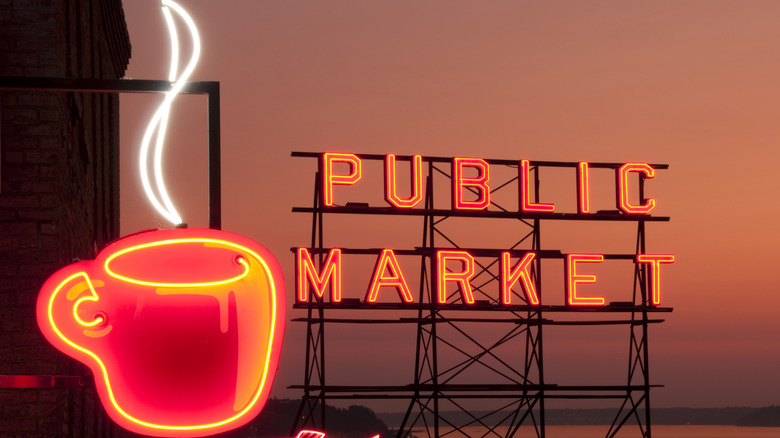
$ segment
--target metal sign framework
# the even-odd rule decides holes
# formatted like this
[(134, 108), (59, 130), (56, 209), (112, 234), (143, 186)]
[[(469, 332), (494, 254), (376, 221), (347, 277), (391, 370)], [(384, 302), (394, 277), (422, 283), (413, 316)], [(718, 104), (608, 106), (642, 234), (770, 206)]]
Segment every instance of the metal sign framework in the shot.
[[(303, 426), (327, 431), (325, 407), (328, 400), (350, 400), (407, 399), (408, 405), (397, 437), (425, 434), (429, 436), (468, 436), (465, 427), (481, 427), (481, 436), (515, 436), (521, 426), (531, 426), (537, 437), (546, 437), (545, 401), (553, 399), (611, 399), (621, 404), (604, 436), (613, 438), (624, 425), (636, 426), (643, 437), (651, 437), (650, 389), (649, 373), (648, 326), (664, 321), (651, 316), (657, 313), (672, 312), (671, 308), (651, 305), (649, 271), (646, 265), (635, 264), (631, 302), (613, 302), (601, 307), (580, 308), (563, 305), (528, 305), (524, 295), (513, 291), (513, 298), (523, 304), (501, 305), (498, 296), (487, 291), (499, 281), (495, 268), (500, 250), (462, 248), (451, 230), (447, 232), (445, 225), (454, 218), (485, 217), (510, 220), (521, 227), (506, 248), (512, 251), (535, 251), (538, 255), (531, 268), (531, 275), (541, 298), (543, 292), (541, 271), (543, 259), (564, 258), (560, 251), (546, 250), (542, 245), (542, 224), (547, 221), (564, 220), (628, 221), (637, 224), (635, 254), (605, 254), (606, 259), (630, 259), (645, 252), (646, 222), (669, 221), (668, 217), (622, 214), (618, 211), (601, 211), (591, 214), (553, 213), (533, 213), (510, 211), (493, 201), (487, 211), (442, 210), (434, 208), (434, 185), (453, 178), (448, 172), (451, 158), (426, 157), (425, 208), (401, 209), (363, 205), (323, 206), (320, 174), (315, 178), (313, 207), (294, 207), (293, 212), (312, 214), (310, 251), (320, 268), (329, 249), (323, 246), (325, 238), (325, 217), (331, 215), (417, 215), (422, 217), (422, 235), (418, 247), (393, 250), (396, 254), (418, 256), (420, 260), (419, 294), (413, 303), (366, 303), (354, 298), (332, 303), (316, 297), (307, 302), (294, 304), (294, 308), (306, 310), (306, 316), (292, 320), (306, 323), (305, 366), (303, 384), (290, 387), (304, 391), (293, 431)], [(416, 326), (414, 374), (409, 384), (395, 386), (330, 384), (326, 379), (326, 346), (340, 341), (326, 335), (326, 327), (337, 324), (403, 324)], [(609, 326), (629, 328), (629, 357), (625, 383), (612, 385), (560, 385), (545, 379), (544, 352), (544, 328), (548, 326)], [(467, 306), (457, 294), (445, 304), (437, 303), (435, 298), (435, 250), (442, 248), (467, 249), (477, 260), (477, 273), (472, 279), (476, 303)], [(544, 168), (575, 168), (576, 162), (531, 162), (534, 182), (534, 199), (539, 200), (540, 174)], [(500, 337), (488, 342), (473, 336), (474, 325), (501, 327)], [(475, 400), (499, 401), (495, 409), (476, 411), (468, 406)], [(381, 249), (340, 248), (343, 254), (369, 255), (375, 258)], [(517, 160), (485, 160), (492, 166), (517, 167)], [(491, 189), (491, 195), (516, 182), (515, 176)], [(621, 163), (591, 163), (590, 167), (617, 169)], [(292, 152), (294, 157), (322, 158), (319, 153)], [(361, 160), (383, 160), (383, 155), (357, 154)], [(639, 177), (639, 199), (644, 199), (644, 177)], [(366, 309), (379, 317), (365, 319)], [(461, 413), (459, 417), (447, 418), (453, 410)], [(668, 165), (654, 164), (653, 169), (667, 169)]]

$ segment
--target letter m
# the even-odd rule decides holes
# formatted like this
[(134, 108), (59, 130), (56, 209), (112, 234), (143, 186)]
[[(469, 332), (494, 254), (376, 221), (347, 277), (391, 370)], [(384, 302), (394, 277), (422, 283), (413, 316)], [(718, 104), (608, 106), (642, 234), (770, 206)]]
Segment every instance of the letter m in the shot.
[(329, 281), (331, 285), (331, 302), (341, 302), (341, 249), (335, 248), (330, 250), (326, 259), (319, 272), (315, 266), (308, 249), (306, 248), (297, 248), (296, 253), (296, 294), (298, 302), (309, 302), (309, 297), (308, 290), (311, 285), (315, 294), (320, 300), (324, 298), (325, 290)]

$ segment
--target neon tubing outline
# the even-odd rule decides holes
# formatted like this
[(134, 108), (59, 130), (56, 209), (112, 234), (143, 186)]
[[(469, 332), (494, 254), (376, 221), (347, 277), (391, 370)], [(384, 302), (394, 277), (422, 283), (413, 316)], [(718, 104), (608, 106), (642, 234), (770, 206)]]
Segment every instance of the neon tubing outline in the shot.
[[(182, 220), (172, 203), (165, 186), (162, 174), (162, 154), (164, 147), (164, 140), (172, 102), (181, 91), (196, 65), (200, 54), (201, 45), (198, 31), (190, 15), (181, 7), (171, 0), (162, 0), (162, 9), (171, 39), (171, 64), (169, 72), (169, 80), (174, 82), (171, 89), (165, 93), (165, 99), (154, 114), (147, 127), (142, 140), (139, 163), (139, 167), (142, 184), (145, 194), (156, 210), (169, 221), (175, 225), (181, 224)], [(178, 36), (171, 13), (171, 8), (184, 21), (191, 35), (193, 50), (190, 60), (178, 78), (176, 76), (178, 70), (179, 44)], [(156, 135), (153, 153), (153, 165), (154, 181), (158, 194), (154, 194), (147, 167), (150, 144), (156, 130)]]
[[(258, 401), (267, 382), (268, 370), (274, 343), (274, 338), (278, 336), (276, 319), (277, 297), (276, 287), (273, 281), (274, 277), (271, 270), (266, 261), (253, 251), (241, 245), (228, 241), (213, 239), (194, 239), (198, 240), (209, 240), (244, 251), (259, 261), (269, 281), (271, 293), (271, 326), (269, 342), (265, 357), (262, 377), (251, 401), (240, 411), (230, 418), (220, 421), (207, 424), (184, 426), (176, 426), (157, 424), (141, 420), (132, 416), (121, 408), (115, 398), (109, 379), (107, 370), (102, 360), (94, 353), (86, 348), (80, 346), (66, 337), (59, 329), (54, 321), (53, 310), (55, 298), (64, 285), (68, 284), (71, 280), (79, 276), (85, 277), (93, 296), (97, 296), (86, 272), (81, 271), (71, 275), (60, 282), (49, 299), (47, 307), (48, 322), (58, 337), (71, 347), (91, 357), (100, 367), (110, 401), (116, 411), (128, 420), (141, 426), (151, 429), (158, 429), (170, 431), (187, 431), (211, 429), (216, 427), (220, 427), (233, 422), (247, 413)], [(83, 325), (89, 326), (91, 323), (83, 324), (83, 320), (77, 317), (77, 321)], [(167, 242), (176, 244), (175, 239)], [(78, 307), (80, 300), (73, 307)]]

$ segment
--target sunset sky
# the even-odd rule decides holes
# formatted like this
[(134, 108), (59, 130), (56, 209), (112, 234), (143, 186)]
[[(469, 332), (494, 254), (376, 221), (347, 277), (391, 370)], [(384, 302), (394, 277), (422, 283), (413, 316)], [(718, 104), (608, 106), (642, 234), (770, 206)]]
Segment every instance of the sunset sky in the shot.
[[(650, 195), (658, 200), (655, 214), (672, 217), (670, 222), (648, 225), (648, 249), (677, 255), (676, 263), (664, 268), (664, 305), (674, 307), (666, 322), (650, 329), (652, 383), (666, 385), (652, 393), (654, 407), (766, 406), (780, 403), (780, 291), (778, 287), (780, 188), (775, 167), (780, 159), (780, 3), (775, 1), (553, 1), (249, 1), (180, 0), (198, 24), (203, 44), (202, 58), (191, 80), (220, 81), (222, 94), (223, 228), (255, 239), (276, 254), (285, 271), (289, 305), (293, 299), (293, 258), (289, 248), (309, 245), (310, 216), (290, 212), (293, 206), (311, 206), (315, 165), (312, 159), (290, 157), (291, 151), (336, 152), (569, 161), (666, 163), (671, 166), (646, 183)], [(190, 226), (207, 226), (206, 111), (203, 96), (182, 96), (175, 102), (165, 161), (171, 196)], [(159, 99), (148, 95), (122, 96), (122, 233), (167, 225), (142, 198), (136, 157), (143, 130)], [(167, 79), (169, 41), (157, 0), (126, 0), (124, 4), (133, 50), (127, 78)], [(553, 376), (564, 376), (588, 352), (608, 348), (627, 351), (628, 332), (616, 340), (564, 334), (546, 360)], [(302, 382), (304, 326), (290, 322), (273, 395), (281, 397), (301, 396), (285, 387)], [(585, 253), (599, 247), (571, 222), (561, 236), (551, 229), (547, 242)], [(412, 378), (412, 364), (389, 355), (377, 372)], [(377, 341), (386, 352), (413, 347), (414, 335), (400, 340), (392, 335)], [(542, 195), (573, 185), (571, 180), (542, 182)], [(347, 338), (344, 346), (329, 344), (335, 354), (355, 349)], [(592, 364), (594, 378), (609, 370)], [(305, 314), (288, 306), (291, 319)], [(372, 233), (370, 225), (359, 224), (359, 232)]]

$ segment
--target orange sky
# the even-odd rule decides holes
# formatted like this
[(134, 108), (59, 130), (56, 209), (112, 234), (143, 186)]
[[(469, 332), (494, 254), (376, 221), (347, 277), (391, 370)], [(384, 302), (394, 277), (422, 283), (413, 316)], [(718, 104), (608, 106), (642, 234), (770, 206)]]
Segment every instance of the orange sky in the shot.
[[(672, 217), (671, 222), (650, 224), (648, 242), (651, 251), (675, 253), (677, 262), (664, 270), (664, 304), (676, 308), (665, 323), (650, 330), (652, 383), (667, 385), (653, 392), (653, 406), (763, 406), (778, 403), (780, 358), (780, 296), (776, 280), (780, 234), (774, 223), (780, 212), (779, 185), (774, 168), (780, 157), (780, 3), (774, 1), (540, 2), (496, 1), (281, 2), (181, 0), (198, 24), (204, 44), (201, 62), (191, 79), (221, 82), (224, 229), (250, 236), (276, 253), (287, 274), (288, 298), (292, 302), (292, 246), (308, 245), (310, 217), (291, 213), (291, 207), (311, 205), (314, 161), (290, 156), (290, 151), (337, 151), (565, 161), (669, 163), (670, 167), (648, 182), (649, 193), (659, 202), (656, 214)], [(166, 160), (172, 198), (190, 226), (206, 226), (205, 97), (184, 96), (175, 105)], [(165, 225), (141, 197), (136, 156), (143, 128), (157, 101), (148, 96), (122, 96), (122, 224), (124, 233)], [(167, 73), (168, 41), (161, 14), (154, 0), (124, 2), (133, 49), (128, 78), (164, 79)], [(302, 379), (303, 326), (290, 324), (274, 394), (285, 398), (300, 395), (284, 388)], [(601, 351), (605, 339), (590, 340), (580, 335), (560, 339), (561, 349), (545, 358), (553, 376), (565, 376), (584, 351)], [(411, 379), (411, 364), (394, 364), (390, 357), (384, 373), (399, 368)], [(565, 244), (586, 251), (594, 249), (575, 236)], [(391, 338), (382, 341), (387, 351), (406, 348)], [(614, 347), (624, 352), (627, 338)], [(290, 317), (303, 316), (303, 311), (289, 311)]]

